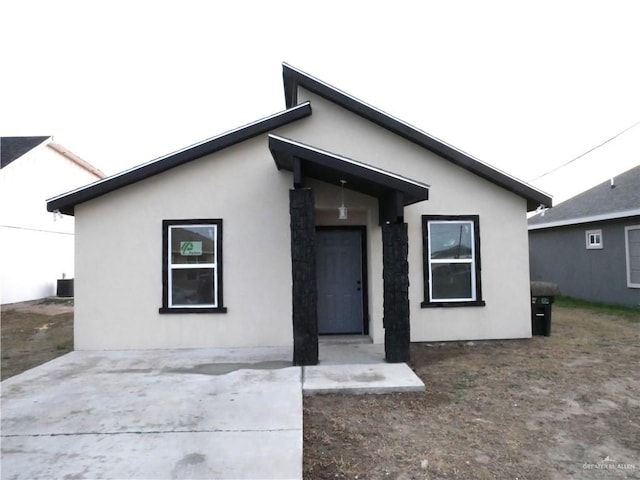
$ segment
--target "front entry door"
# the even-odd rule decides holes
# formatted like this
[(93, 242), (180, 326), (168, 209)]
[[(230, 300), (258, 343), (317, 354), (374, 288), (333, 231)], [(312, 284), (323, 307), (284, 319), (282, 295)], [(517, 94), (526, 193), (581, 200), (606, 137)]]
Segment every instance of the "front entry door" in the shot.
[(363, 305), (362, 229), (318, 229), (316, 234), (317, 287), (318, 291), (318, 334), (360, 334), (364, 333)]

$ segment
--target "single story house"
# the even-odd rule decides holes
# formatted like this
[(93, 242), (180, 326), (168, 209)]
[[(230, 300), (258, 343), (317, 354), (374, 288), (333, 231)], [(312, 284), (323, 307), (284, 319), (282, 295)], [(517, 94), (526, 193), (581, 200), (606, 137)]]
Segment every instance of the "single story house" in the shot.
[(49, 199), (48, 210), (76, 216), (76, 307), (75, 344), (77, 349), (118, 349), (273, 346), (293, 346), (294, 364), (318, 363), (318, 335), (353, 334), (368, 336), (374, 343), (385, 344), (387, 361), (407, 361), (410, 341), (524, 338), (531, 336), (527, 226), (526, 213), (552, 200), (544, 193), (294, 67), (283, 64), (285, 110), (83, 188)]
[(635, 306), (640, 306), (640, 165), (563, 202), (552, 209), (529, 218), (529, 232), (531, 275), (532, 280), (542, 280), (557, 283), (563, 294), (587, 300)]
[(39, 299), (55, 295), (57, 280), (65, 277), (72, 278), (74, 274), (74, 218), (45, 212), (46, 199), (61, 192), (70, 190), (105, 177), (102, 172), (48, 136), (24, 136), (20, 137), (0, 137), (0, 272), (0, 303), (5, 304)]

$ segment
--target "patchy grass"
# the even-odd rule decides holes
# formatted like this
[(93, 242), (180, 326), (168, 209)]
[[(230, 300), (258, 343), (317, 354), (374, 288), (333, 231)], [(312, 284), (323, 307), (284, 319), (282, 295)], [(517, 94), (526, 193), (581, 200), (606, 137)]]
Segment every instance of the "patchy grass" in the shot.
[(640, 478), (640, 372), (640, 327), (635, 309), (579, 303), (561, 298), (553, 307), (552, 336), (522, 340), (428, 344), (412, 344), (412, 367), (426, 384), (426, 394), (352, 395), (313, 396), (304, 398), (304, 478), (309, 479), (476, 479), (515, 478), (524, 479), (605, 478)]
[(583, 309), (593, 313), (597, 313), (607, 315), (613, 315), (621, 317), (634, 322), (640, 322), (640, 306), (634, 307), (629, 307), (623, 305), (588, 301), (570, 297), (559, 296), (555, 298), (556, 305), (563, 307)]
[(0, 310), (1, 355), (0, 360), (2, 380), (44, 363), (73, 350), (73, 300), (65, 299), (47, 299), (39, 301), (3, 305)]

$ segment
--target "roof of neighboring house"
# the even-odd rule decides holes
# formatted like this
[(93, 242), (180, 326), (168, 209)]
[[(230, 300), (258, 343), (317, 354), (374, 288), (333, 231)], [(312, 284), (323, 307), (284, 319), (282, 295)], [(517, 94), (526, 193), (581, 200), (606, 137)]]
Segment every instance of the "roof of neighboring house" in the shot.
[(529, 229), (532, 230), (584, 223), (622, 218), (640, 215), (640, 165), (567, 200), (552, 209), (539, 214), (529, 219)]
[(283, 68), (285, 99), (287, 107), (297, 104), (297, 87), (299, 86), (332, 102), (416, 144), (489, 181), (523, 197), (527, 200), (528, 210), (534, 210), (541, 204), (548, 207), (552, 206), (552, 198), (543, 192), (520, 180), (487, 164), (409, 124), (382, 111), (312, 76), (284, 63)]
[(30, 136), (28, 137), (0, 137), (0, 169), (6, 167), (12, 162), (48, 139), (51, 136)]
[(0, 146), (1, 168), (5, 167), (47, 140), (52, 139), (46, 145), (84, 169), (101, 179), (107, 177), (104, 173), (69, 150), (61, 145), (53, 141), (53, 137), (49, 136), (33, 136), (29, 137), (0, 137)]
[(106, 174), (88, 162), (84, 160), (66, 148), (59, 144), (53, 141), (52, 141), (47, 145), (54, 150), (67, 158), (78, 165), (96, 176), (101, 179), (105, 178)]

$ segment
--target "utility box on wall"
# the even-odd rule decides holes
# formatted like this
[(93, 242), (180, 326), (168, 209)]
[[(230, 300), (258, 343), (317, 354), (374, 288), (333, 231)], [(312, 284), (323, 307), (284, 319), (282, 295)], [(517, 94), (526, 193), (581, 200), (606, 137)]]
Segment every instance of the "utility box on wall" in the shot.
[(56, 295), (59, 297), (74, 297), (74, 279), (57, 279), (57, 286)]

